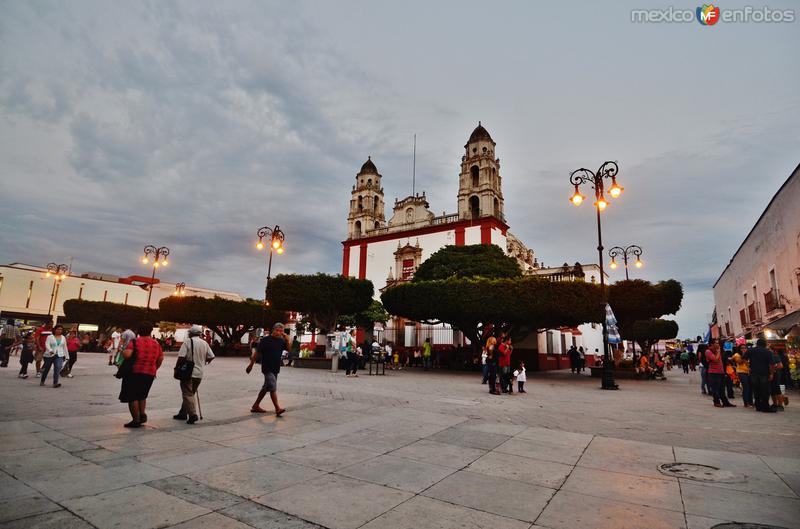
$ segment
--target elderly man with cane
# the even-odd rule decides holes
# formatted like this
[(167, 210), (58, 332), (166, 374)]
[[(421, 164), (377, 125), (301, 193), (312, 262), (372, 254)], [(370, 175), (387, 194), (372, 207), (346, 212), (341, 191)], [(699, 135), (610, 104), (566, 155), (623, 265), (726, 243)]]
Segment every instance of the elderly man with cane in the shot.
[(204, 366), (210, 364), (215, 357), (211, 348), (202, 337), (203, 333), (202, 327), (194, 324), (189, 331), (189, 337), (182, 345), (179, 351), (174, 375), (176, 379), (180, 380), (180, 385), (182, 396), (182, 405), (180, 411), (172, 417), (177, 420), (186, 420), (187, 424), (193, 424), (197, 422), (198, 418), (196, 407), (199, 408), (199, 399), (197, 392), (203, 376)]

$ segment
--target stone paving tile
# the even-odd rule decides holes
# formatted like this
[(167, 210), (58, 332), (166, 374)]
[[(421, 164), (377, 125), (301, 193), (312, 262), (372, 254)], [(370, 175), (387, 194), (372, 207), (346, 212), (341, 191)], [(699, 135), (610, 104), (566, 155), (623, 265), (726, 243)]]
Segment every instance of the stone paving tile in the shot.
[(235, 519), (258, 529), (308, 529), (319, 528), (319, 526), (265, 506), (251, 501), (246, 501), (220, 511), (220, 513), (228, 517)]
[(493, 452), (489, 452), (469, 465), (466, 470), (490, 476), (505, 478), (556, 489), (560, 487), (572, 470), (573, 466), (547, 461), (542, 461), (529, 458)]
[(535, 521), (555, 492), (551, 489), (502, 477), (488, 476), (471, 472), (459, 471), (425, 491), (423, 495), (467, 507), (529, 522)]
[(575, 465), (580, 458), (585, 448), (585, 447), (574, 445), (565, 445), (554, 443), (545, 443), (517, 437), (513, 437), (493, 450), (494, 451), (513, 455), (566, 464)]
[(412, 435), (392, 434), (370, 429), (365, 429), (332, 439), (331, 438), (330, 443), (355, 449), (364, 449), (380, 453), (386, 453), (397, 449), (403, 446), (411, 444), (418, 440), (418, 437)]
[(36, 448), (28, 450), (0, 451), (0, 468), (10, 474), (24, 479), (40, 477), (45, 473), (51, 473), (56, 470), (78, 464), (83, 463), (83, 460), (72, 455), (68, 452), (54, 447)]
[(528, 429), (528, 426), (524, 425), (519, 425), (510, 423), (496, 422), (479, 419), (473, 419), (462, 422), (458, 424), (459, 427), (469, 429), (481, 431), (489, 433), (495, 433), (513, 436), (521, 433)]
[(739, 473), (750, 474), (754, 472), (763, 473), (772, 473), (772, 469), (769, 466), (763, 459), (756, 455), (736, 453), (727, 451), (713, 450), (702, 450), (689, 448), (675, 447), (674, 450), (675, 456), (675, 460), (679, 462), (698, 463), (717, 467)]
[(72, 453), (74, 452), (98, 448), (98, 445), (84, 440), (72, 437), (66, 437), (45, 441), (50, 445)]
[(93, 526), (68, 511), (62, 509), (51, 513), (37, 515), (8, 522), (0, 523), (0, 529), (93, 529)]
[(49, 429), (45, 425), (29, 420), (8, 420), (0, 422), (0, 429), (3, 433), (3, 435), (22, 434), (28, 434), (34, 432), (38, 432)]
[(216, 513), (210, 513), (178, 524), (170, 527), (170, 529), (248, 529), (252, 526), (247, 525), (232, 518)]
[(5, 522), (40, 514), (61, 510), (60, 506), (40, 494), (13, 498), (0, 498), (0, 522)]
[(431, 440), (469, 448), (475, 448), (489, 450), (493, 449), (509, 439), (511, 436), (495, 433), (490, 433), (458, 427), (452, 427), (427, 437)]
[(128, 436), (120, 436), (97, 440), (96, 444), (108, 450), (127, 456), (136, 456), (168, 450), (187, 449), (216, 448), (213, 444), (195, 440), (174, 432), (144, 431), (140, 430)]
[(711, 529), (715, 526), (724, 523), (730, 523), (730, 521), (704, 517), (690, 514), (686, 514), (687, 529)]
[(385, 513), (363, 526), (364, 529), (419, 529), (423, 527), (427, 529), (481, 529), (485, 528), (500, 529), (527, 529), (531, 527), (529, 523), (484, 512), (440, 501), (422, 496), (417, 496), (412, 499)]
[(681, 487), (686, 513), (713, 518), (726, 519), (732, 519), (738, 522), (743, 522), (769, 524), (789, 528), (800, 528), (800, 500), (796, 499), (750, 493), (691, 483), (682, 480)]
[(10, 475), (0, 471), (0, 500), (11, 500), (18, 498), (37, 495), (38, 492), (24, 484), (21, 480), (15, 478)]
[(562, 490), (624, 502), (682, 512), (683, 506), (679, 484), (675, 480), (654, 478), (629, 475), (588, 468), (576, 467), (563, 485)]
[(593, 497), (562, 490), (556, 493), (535, 523), (553, 529), (574, 529), (580, 527), (596, 529), (685, 529), (684, 513), (659, 509)]
[(798, 497), (800, 497), (800, 474), (778, 474), (781, 479), (791, 488)]
[(320, 524), (331, 529), (354, 529), (373, 519), (412, 497), (409, 493), (370, 483), (341, 476), (327, 475), (320, 478), (302, 483), (286, 489), (254, 499), (254, 501), (312, 522)]
[[(429, 436), (446, 429), (450, 427), (446, 425), (419, 421), (410, 418), (402, 419), (402, 417), (381, 422), (371, 428), (389, 434), (398, 434), (415, 436), (421, 439)], [(409, 417), (413, 417), (413, 413), (409, 413)]]
[(124, 454), (105, 449), (106, 448), (95, 448), (93, 449), (80, 451), (71, 453), (75, 456), (90, 462), (98, 462), (130, 457)]
[(363, 413), (356, 411), (349, 411), (342, 409), (335, 409), (331, 407), (322, 408), (318, 407), (309, 407), (303, 409), (297, 410), (292, 413), (293, 417), (323, 422), (333, 424), (340, 424), (350, 422), (365, 417)]
[(268, 455), (283, 451), (301, 447), (310, 443), (308, 442), (295, 439), (285, 435), (273, 433), (264, 433), (262, 434), (237, 438), (217, 442), (219, 444), (258, 455)]
[(285, 462), (265, 456), (249, 460), (235, 463), (200, 472), (190, 473), (187, 477), (221, 490), (247, 498), (252, 498), (285, 488), (298, 483), (321, 476), (323, 472), (307, 467)]
[(422, 439), (414, 443), (403, 447), (390, 453), (390, 455), (406, 458), (407, 459), (445, 466), (456, 469), (460, 469), (487, 453), (486, 450), (471, 448), (467, 448), (440, 442), (433, 441), (426, 439)]
[(685, 479), (678, 479), (682, 483), (692, 483), (728, 489), (754, 493), (793, 498), (798, 498), (798, 496), (786, 482), (778, 475), (774, 473), (749, 472), (745, 474), (746, 478), (743, 482), (729, 483), (713, 483), (701, 482)]
[(389, 455), (384, 455), (339, 470), (335, 473), (342, 475), (415, 493), (419, 493), (453, 473), (454, 469), (428, 463), (422, 463)]
[(784, 457), (760, 456), (761, 458), (774, 472), (782, 474), (800, 474), (800, 458), (796, 459)]
[(64, 502), (64, 506), (97, 527), (113, 529), (149, 529), (173, 525), (209, 513), (208, 509), (187, 502), (145, 485), (135, 485), (135, 486), (71, 500)]
[(578, 446), (584, 448), (589, 444), (593, 437), (592, 435), (558, 430), (540, 427), (530, 427), (515, 436), (520, 438), (547, 444), (555, 444), (565, 446)]
[(218, 447), (208, 450), (199, 449), (192, 450), (188, 453), (182, 450), (178, 452), (173, 451), (161, 452), (139, 456), (138, 460), (169, 471), (176, 474), (182, 474), (200, 471), (236, 462), (254, 458), (256, 454), (225, 447)]
[(215, 511), (235, 505), (244, 501), (241, 497), (230, 494), (222, 490), (216, 489), (205, 484), (190, 479), (184, 476), (174, 476), (171, 477), (149, 482), (146, 485), (189, 502), (206, 508)]
[[(40, 438), (35, 431), (34, 433), (20, 434), (0, 435), (0, 446), (5, 446), (7, 451), (18, 450), (45, 449), (52, 446), (47, 439)], [(69, 437), (56, 432), (58, 435), (54, 439)], [(53, 432), (51, 429), (45, 432)]]
[(629, 474), (659, 478), (667, 477), (658, 470), (660, 464), (675, 462), (671, 446), (599, 437), (595, 437), (586, 449), (577, 464), (579, 466)]
[(350, 448), (329, 443), (319, 443), (277, 453), (269, 456), (287, 462), (314, 468), (329, 472), (377, 457), (380, 453), (362, 449)]
[(83, 463), (62, 469), (56, 473), (47, 473), (30, 482), (31, 486), (39, 490), (51, 499), (61, 502), (68, 499), (92, 495), (170, 476), (170, 472), (142, 463), (134, 462), (110, 468), (104, 468), (92, 463)]

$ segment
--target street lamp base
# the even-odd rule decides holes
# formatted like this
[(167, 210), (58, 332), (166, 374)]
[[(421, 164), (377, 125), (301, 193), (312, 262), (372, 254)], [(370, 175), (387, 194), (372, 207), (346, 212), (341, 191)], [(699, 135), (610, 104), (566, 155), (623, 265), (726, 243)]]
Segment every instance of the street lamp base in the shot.
[(603, 369), (601, 383), (601, 389), (606, 390), (618, 390), (619, 386), (615, 382), (612, 371), (606, 367)]

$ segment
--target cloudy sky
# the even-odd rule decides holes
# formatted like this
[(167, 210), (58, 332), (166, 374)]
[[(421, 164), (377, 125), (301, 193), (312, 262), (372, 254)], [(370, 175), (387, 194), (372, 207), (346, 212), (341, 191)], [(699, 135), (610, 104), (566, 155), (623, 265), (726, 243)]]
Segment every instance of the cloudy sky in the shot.
[[(574, 2), (372, 1), (29, 2), (0, 1), (0, 260), (40, 264), (74, 258), (74, 270), (130, 274), (145, 272), (138, 261), (144, 244), (166, 245), (172, 249), (172, 265), (162, 279), (259, 296), (266, 265), (253, 246), (257, 227), (278, 224), (286, 231), (287, 252), (275, 261), (274, 272), (339, 272), (350, 188), (361, 164), (370, 154), (382, 173), (388, 202), (411, 192), (411, 138), (417, 133), (417, 188), (426, 190), (434, 212), (455, 212), (459, 163), (466, 138), (480, 119), (494, 137), (501, 160), (507, 218), (512, 229), (547, 264), (596, 261), (593, 209), (570, 207), (568, 173), (579, 167), (597, 168), (606, 158), (619, 161), (625, 193), (603, 216), (607, 246), (639, 243), (647, 266), (635, 275), (650, 280), (677, 278), (688, 293), (678, 318), (683, 336), (701, 334), (712, 310), (711, 286), (767, 203), (800, 160), (799, 24), (632, 24), (630, 9), (665, 8), (675, 2)], [(791, 2), (769, 2), (771, 8), (798, 8)], [(747, 2), (726, 2), (723, 9), (745, 6)]]

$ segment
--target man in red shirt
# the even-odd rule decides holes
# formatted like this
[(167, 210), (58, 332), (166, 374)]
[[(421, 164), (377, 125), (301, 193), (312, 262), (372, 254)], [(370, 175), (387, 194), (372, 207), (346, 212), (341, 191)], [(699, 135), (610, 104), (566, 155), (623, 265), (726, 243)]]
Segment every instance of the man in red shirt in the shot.
[(499, 356), (498, 361), (498, 366), (500, 370), (501, 391), (505, 393), (513, 393), (511, 375), (511, 358), (512, 348), (510, 338), (507, 337), (503, 339), (498, 347)]

